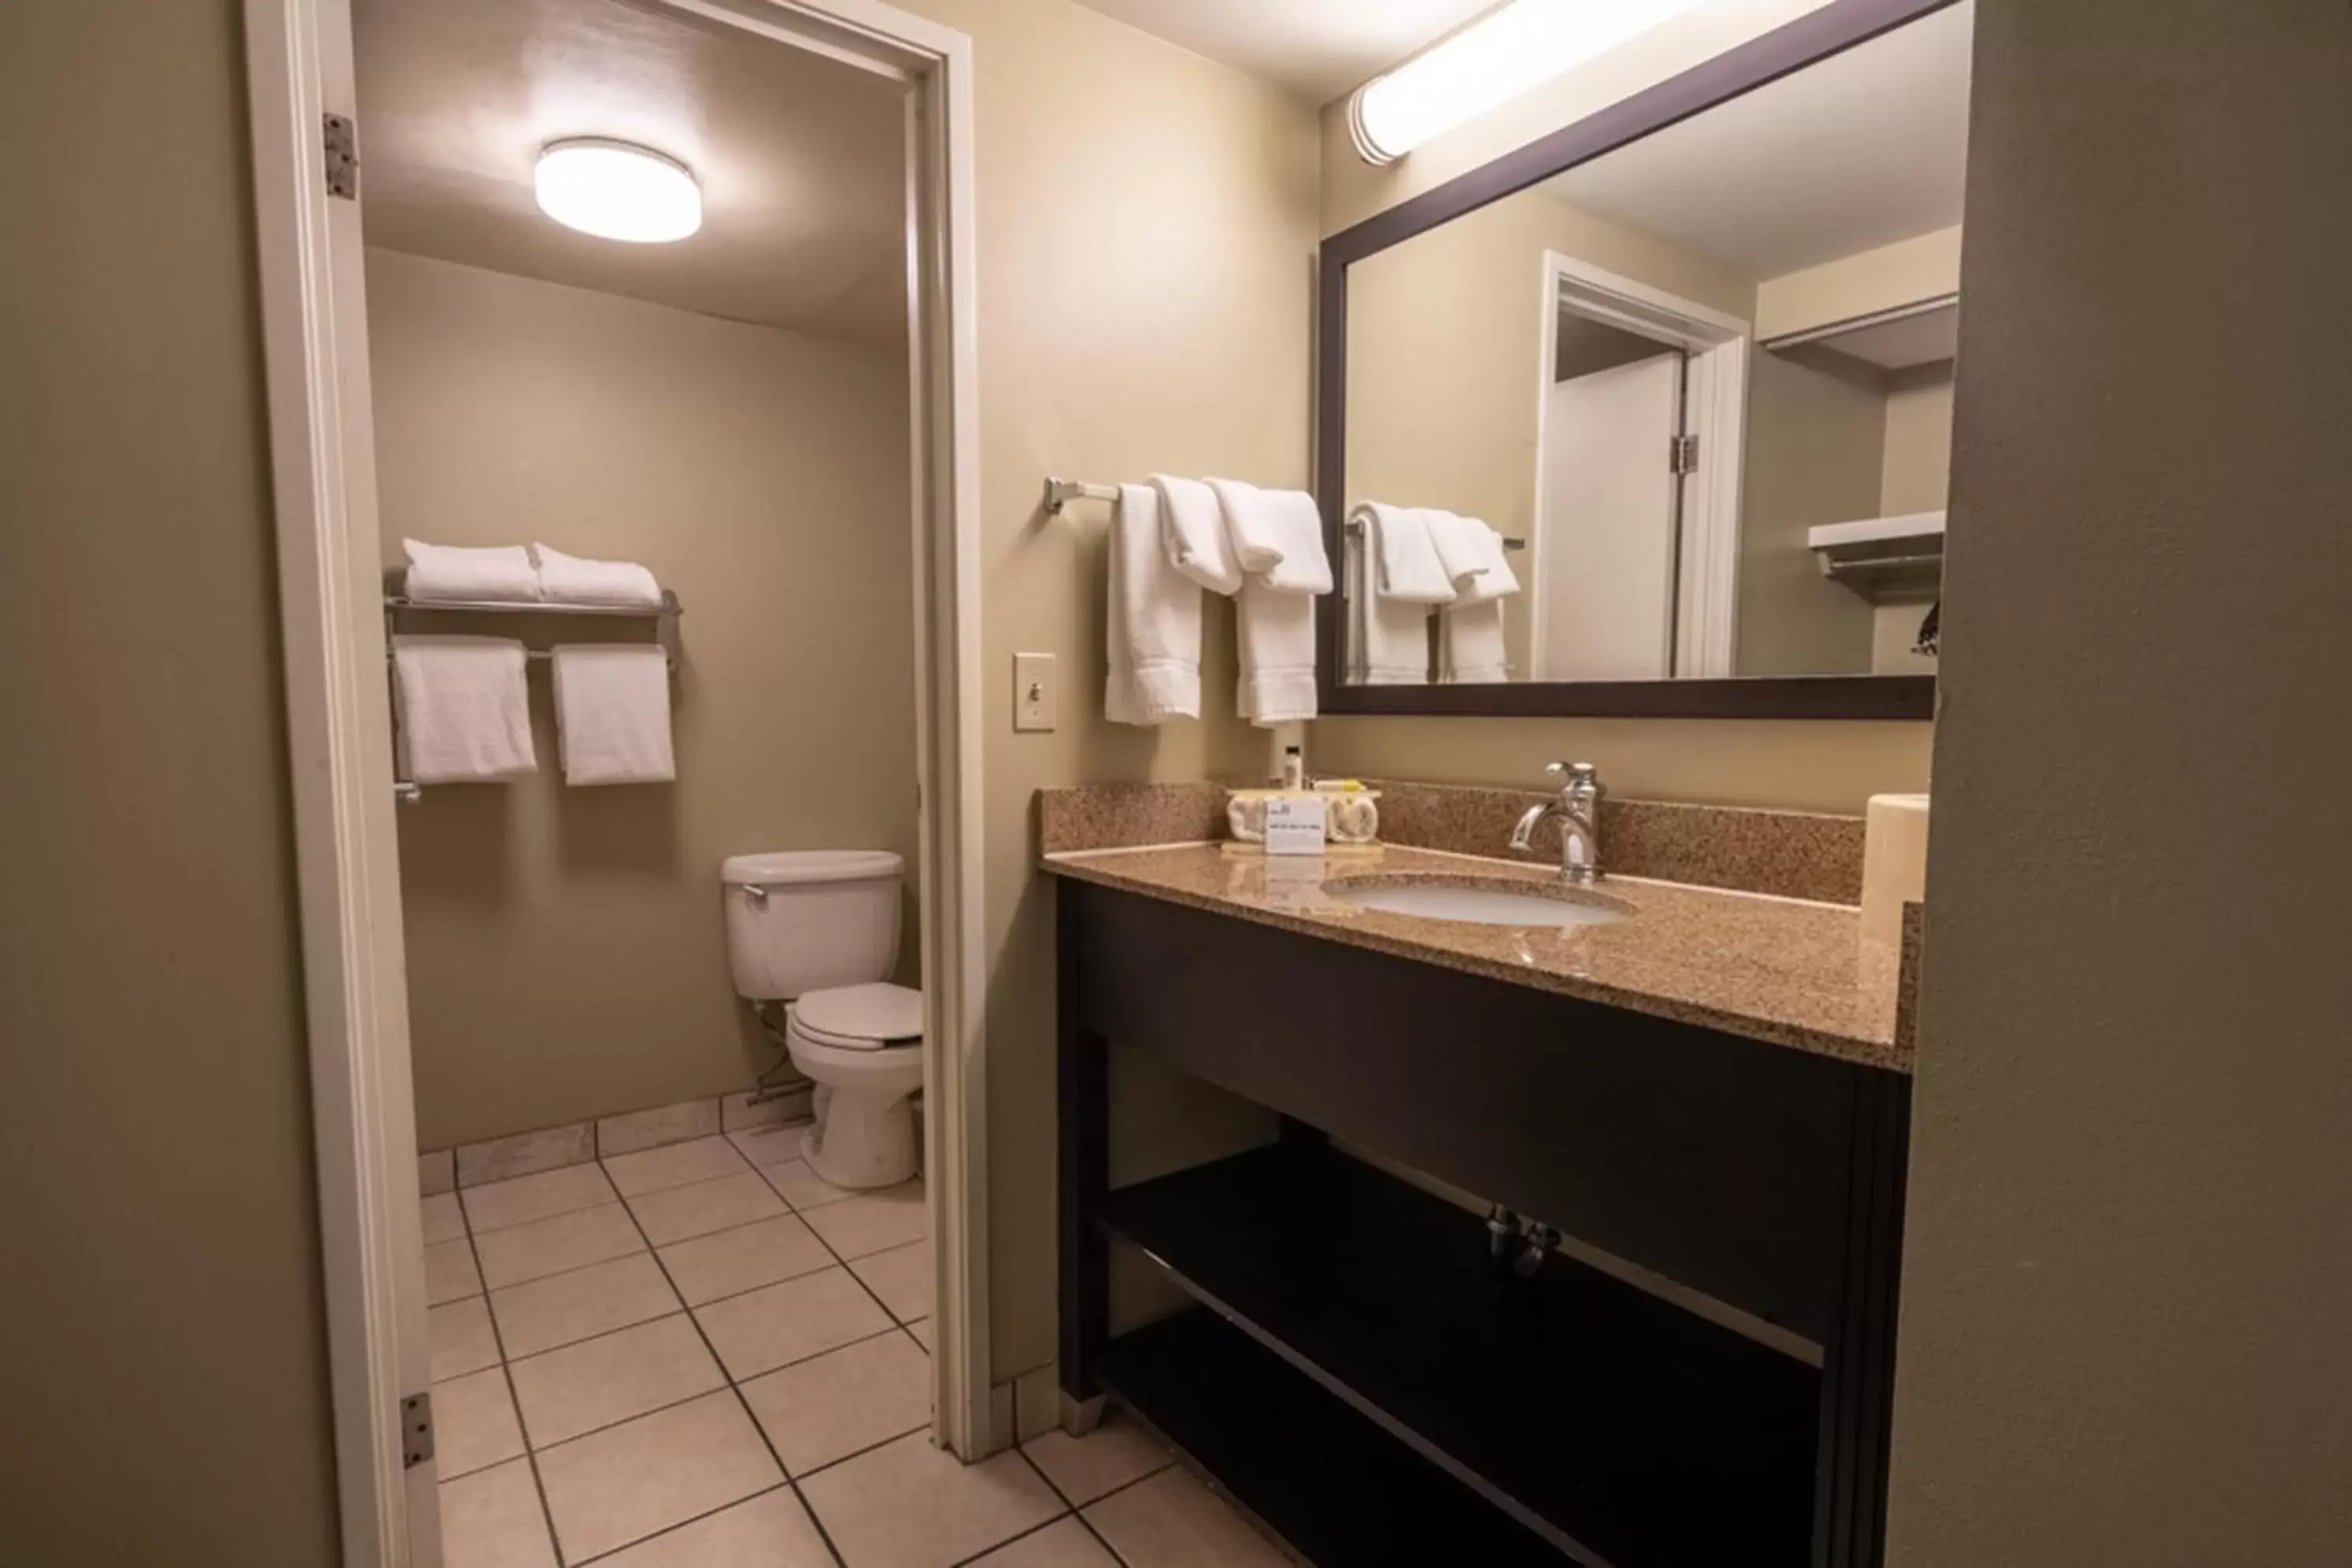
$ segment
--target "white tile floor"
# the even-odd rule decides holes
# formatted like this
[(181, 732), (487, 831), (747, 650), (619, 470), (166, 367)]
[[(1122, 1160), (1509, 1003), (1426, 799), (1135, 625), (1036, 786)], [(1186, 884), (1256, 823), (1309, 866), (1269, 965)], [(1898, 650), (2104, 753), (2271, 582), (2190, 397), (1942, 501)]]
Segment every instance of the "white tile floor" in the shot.
[(1054, 1434), (968, 1468), (929, 1443), (929, 1265), (921, 1184), (856, 1194), (825, 1184), (797, 1158), (798, 1127), (708, 1137), (425, 1198), (424, 1209), (446, 1568), (1274, 1568), (1287, 1561), (1145, 1435), (1115, 1416), (1085, 1440)]

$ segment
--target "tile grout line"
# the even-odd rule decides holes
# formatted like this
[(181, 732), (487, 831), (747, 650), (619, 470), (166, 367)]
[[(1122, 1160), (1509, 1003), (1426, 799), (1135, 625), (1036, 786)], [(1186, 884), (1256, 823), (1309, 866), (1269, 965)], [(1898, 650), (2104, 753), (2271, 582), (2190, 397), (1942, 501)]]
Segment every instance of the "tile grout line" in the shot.
[[(789, 1488), (815, 1531), (837, 1568), (846, 1568), (845, 1559), (789, 1468), (783, 1462), (774, 1445), (744, 1394), (740, 1384), (718, 1352), (698, 1317), (689, 1308), (685, 1314), (725, 1381), (724, 1387), (735, 1397), (739, 1408), (772, 1460), (785, 1487)], [(660, 1269), (667, 1283), (682, 1302), (684, 1293), (678, 1289), (657, 1249), (653, 1248), (650, 1240), (635, 1214), (625, 1203), (623, 1206), (654, 1257), (656, 1268)], [(776, 1193), (779, 1201), (784, 1202), (788, 1211), (796, 1212), (781, 1193)], [(772, 1193), (773, 1187), (762, 1174), (761, 1181)], [(748, 1499), (739, 1499), (725, 1506), (733, 1507)], [(641, 1540), (652, 1538), (644, 1536)]]
[(667, 1526), (654, 1533), (613, 1548), (569, 1567), (588, 1568), (592, 1564), (604, 1562), (727, 1511), (781, 1491), (792, 1491), (791, 1482), (787, 1479), (747, 1496), (703, 1511)]
[[(905, 1325), (889, 1307), (851, 1265), (853, 1260), (842, 1255), (815, 1226), (808, 1225), (809, 1232), (835, 1260), (835, 1265), (843, 1268), (892, 1323), (894, 1327), (904, 1329)], [(767, 1176), (764, 1169), (760, 1169), (760, 1174), (764, 1184), (796, 1215), (800, 1213), (782, 1194)], [(860, 1259), (879, 1256), (883, 1252), (896, 1250), (896, 1247), (886, 1247), (868, 1253), (860, 1255)], [(927, 1215), (923, 1236), (918, 1239), (920, 1243), (929, 1244), (931, 1240)], [(918, 1341), (919, 1346), (929, 1358), (929, 1351)], [(923, 1178), (919, 1171), (918, 1176), (910, 1179), (921, 1182)], [(855, 1197), (862, 1194), (854, 1191), (849, 1196)], [(899, 1245), (909, 1246), (918, 1244), (910, 1242)], [(935, 1426), (937, 1416), (934, 1410), (933, 1421)], [(874, 1189), (879, 1191), (889, 1189)], [(815, 1205), (821, 1207), (830, 1205)]]
[(1027, 1444), (1015, 1444), (1015, 1449), (1055, 1495), (1070, 1505), (1070, 1511), (1114, 1560), (1125, 1568), (1126, 1559), (1086, 1514), (1086, 1510), (1155, 1478), (1180, 1463), (1172, 1453), (1162, 1449), (1163, 1461), (1143, 1473), (1108, 1489), (1082, 1504), (1076, 1502), (1027, 1451)]
[(560, 1565), (563, 1554), (538, 1463), (524, 1420), (509, 1359), (477, 1245), (471, 1218), (460, 1199), (459, 1206), (469, 1252), (482, 1287), (482, 1301), (499, 1354), (498, 1366), (509, 1397), (519, 1436), (524, 1446), (523, 1455), (541, 1506), (542, 1522), (547, 1531), (550, 1549)]

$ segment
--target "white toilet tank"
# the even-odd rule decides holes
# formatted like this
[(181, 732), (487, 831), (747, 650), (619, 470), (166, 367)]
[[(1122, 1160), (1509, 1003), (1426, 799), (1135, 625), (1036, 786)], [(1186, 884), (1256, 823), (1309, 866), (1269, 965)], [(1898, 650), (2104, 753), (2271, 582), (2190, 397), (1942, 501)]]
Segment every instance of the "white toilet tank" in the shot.
[(887, 980), (897, 966), (904, 862), (896, 853), (876, 850), (822, 850), (753, 854), (728, 858), (721, 867), (731, 970), (738, 994), (753, 1000), (787, 1000), (818, 990)]

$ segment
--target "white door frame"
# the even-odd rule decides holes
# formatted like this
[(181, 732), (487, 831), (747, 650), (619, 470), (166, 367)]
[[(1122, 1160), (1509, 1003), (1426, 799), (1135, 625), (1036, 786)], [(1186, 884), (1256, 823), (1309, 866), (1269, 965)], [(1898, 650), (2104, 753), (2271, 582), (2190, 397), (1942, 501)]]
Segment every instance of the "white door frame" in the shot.
[[(349, 0), (246, 0), (249, 98), (308, 1036), (344, 1562), (353, 1568), (429, 1568), (439, 1562), (432, 1467), (403, 1464), (400, 1400), (428, 1386), (420, 1218), (383, 617), (360, 207), (326, 193), (320, 136), (329, 112), (358, 120), (363, 197), (366, 123), (356, 109)], [(964, 34), (874, 0), (662, 0), (675, 8), (761, 33), (905, 82), (908, 89), (908, 211), (920, 804), (920, 931), (926, 986), (927, 1166), (935, 1254), (935, 1431), (942, 1445), (972, 1460), (1011, 1441), (991, 1402), (984, 1091), (977, 348), (971, 41)]]
[[(1549, 249), (1541, 257), (1539, 376), (1537, 391), (1534, 548), (1547, 549), (1540, 514), (1547, 484), (1549, 392), (1556, 375), (1559, 320), (1564, 306), (1572, 302), (1577, 312), (1688, 352), (1685, 427), (1699, 437), (1699, 468), (1684, 481), (1681, 614), (1677, 618), (1676, 676), (1730, 677), (1737, 647), (1738, 580), (1751, 322)], [(1530, 669), (1540, 668), (1544, 631), (1542, 595), (1538, 592), (1530, 607)]]

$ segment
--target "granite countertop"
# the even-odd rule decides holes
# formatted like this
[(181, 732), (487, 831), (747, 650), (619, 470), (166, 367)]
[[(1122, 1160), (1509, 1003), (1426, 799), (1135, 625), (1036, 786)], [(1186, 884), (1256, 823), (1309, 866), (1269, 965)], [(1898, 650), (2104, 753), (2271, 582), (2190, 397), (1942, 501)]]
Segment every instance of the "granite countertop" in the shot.
[(1510, 879), (1541, 886), (1557, 882), (1556, 868), (1391, 845), (1374, 857), (1293, 860), (1233, 854), (1210, 843), (1045, 854), (1040, 864), (1055, 874), (1512, 983), (1906, 1073), (1913, 1065), (1909, 1040), (1897, 1038), (1898, 958), (1862, 947), (1855, 907), (1612, 876), (1594, 890), (1633, 912), (1620, 922), (1556, 929), (1523, 929), (1421, 918), (1366, 909), (1324, 891), (1324, 880), (1370, 875), (1402, 880)]

